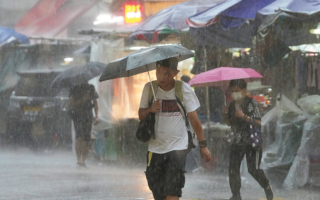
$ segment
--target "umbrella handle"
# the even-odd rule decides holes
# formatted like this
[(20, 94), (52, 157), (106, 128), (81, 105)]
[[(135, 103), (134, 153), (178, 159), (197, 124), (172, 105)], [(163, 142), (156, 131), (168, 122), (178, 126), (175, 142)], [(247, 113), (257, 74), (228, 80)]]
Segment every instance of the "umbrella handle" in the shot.
[(157, 100), (155, 94), (153, 86), (151, 80), (150, 75), (148, 70), (148, 74), (150, 83), (154, 97), (154, 101), (156, 101)]

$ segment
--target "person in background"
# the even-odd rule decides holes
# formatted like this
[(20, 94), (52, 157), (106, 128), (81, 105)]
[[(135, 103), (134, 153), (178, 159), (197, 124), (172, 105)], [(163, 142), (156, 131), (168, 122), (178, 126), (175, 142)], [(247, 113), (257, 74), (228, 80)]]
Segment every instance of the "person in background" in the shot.
[(230, 126), (233, 133), (235, 137), (231, 146), (229, 169), (229, 182), (232, 194), (231, 200), (242, 200), (240, 193), (241, 183), (240, 169), (241, 163), (245, 155), (247, 161), (248, 171), (264, 190), (267, 198), (267, 200), (273, 200), (273, 192), (268, 180), (263, 170), (258, 167), (256, 169), (256, 162), (260, 165), (262, 154), (262, 150), (259, 151), (259, 159), (257, 162), (256, 152), (251, 145), (251, 141), (250, 137), (249, 130), (250, 123), (255, 124), (258, 126), (261, 126), (261, 117), (258, 104), (254, 99), (247, 96), (246, 93), (247, 84), (245, 80), (241, 79), (236, 80), (231, 80), (229, 86), (232, 98), (235, 100), (230, 103), (229, 107), (225, 107), (224, 112), (224, 116), (226, 124)]
[[(70, 105), (69, 114), (73, 121), (75, 129), (76, 135), (76, 142), (75, 146), (77, 159), (77, 167), (86, 167), (85, 160), (89, 150), (89, 144), (91, 136), (92, 123), (97, 123), (99, 119), (98, 118), (98, 109), (99, 109), (97, 100), (98, 96), (93, 85), (86, 83), (79, 85), (75, 86), (70, 89), (69, 97)], [(92, 108), (94, 108), (95, 118), (93, 115)]]

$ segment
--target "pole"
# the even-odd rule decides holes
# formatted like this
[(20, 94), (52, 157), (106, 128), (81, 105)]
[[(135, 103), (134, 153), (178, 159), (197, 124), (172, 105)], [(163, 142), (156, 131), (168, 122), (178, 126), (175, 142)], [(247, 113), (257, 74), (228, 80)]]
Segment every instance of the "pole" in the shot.
[[(283, 64), (284, 66), (283, 58), (281, 59), (280, 72), (281, 77), (280, 80), (281, 80), (280, 87), (280, 100), (279, 105), (280, 103), (280, 109), (282, 109), (282, 102), (284, 101), (282, 101), (283, 85), (283, 66), (284, 68)], [(283, 39), (283, 33), (284, 35), (283, 30), (283, 28), (281, 28), (281, 39), (283, 42), (284, 37)]]
[[(151, 85), (152, 91), (154, 96), (154, 101), (156, 101), (157, 100), (155, 95), (154, 89), (151, 81), (150, 75), (148, 70), (148, 77), (149, 77), (150, 85)], [(147, 67), (147, 66), (146, 66)], [(148, 68), (147, 69), (148, 69)]]
[[(206, 95), (205, 100), (206, 100), (207, 116), (207, 128), (209, 128), (210, 124), (210, 114), (209, 99), (209, 89), (207, 85), (206, 87)], [(205, 71), (207, 71), (207, 60), (206, 49), (204, 46), (204, 51), (205, 63), (204, 61), (205, 65)]]

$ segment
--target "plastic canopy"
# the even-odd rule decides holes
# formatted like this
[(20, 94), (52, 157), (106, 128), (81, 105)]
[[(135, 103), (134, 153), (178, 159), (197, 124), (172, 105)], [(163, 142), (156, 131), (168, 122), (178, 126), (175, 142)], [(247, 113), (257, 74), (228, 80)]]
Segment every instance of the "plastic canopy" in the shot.
[(3, 44), (9, 43), (14, 41), (18, 41), (19, 43), (28, 44), (29, 44), (29, 40), (27, 36), (24, 35), (19, 33), (12, 29), (11, 28), (3, 27), (0, 26), (0, 46), (5, 45)]

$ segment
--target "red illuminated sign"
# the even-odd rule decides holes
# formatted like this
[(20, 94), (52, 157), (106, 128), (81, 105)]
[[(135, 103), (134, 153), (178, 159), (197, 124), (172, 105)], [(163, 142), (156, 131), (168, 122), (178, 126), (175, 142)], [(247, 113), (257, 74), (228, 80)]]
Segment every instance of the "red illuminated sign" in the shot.
[(135, 23), (140, 22), (142, 18), (141, 16), (142, 14), (141, 12), (142, 8), (141, 10), (141, 5), (125, 5), (125, 22), (128, 23)]

